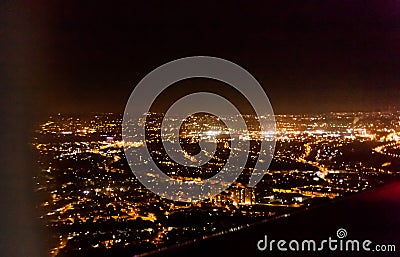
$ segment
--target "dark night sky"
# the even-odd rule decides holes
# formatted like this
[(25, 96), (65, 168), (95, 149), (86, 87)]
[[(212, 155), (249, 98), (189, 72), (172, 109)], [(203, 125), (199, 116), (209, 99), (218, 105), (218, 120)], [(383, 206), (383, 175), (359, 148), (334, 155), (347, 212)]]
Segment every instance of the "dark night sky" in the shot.
[(150, 71), (163, 63), (186, 56), (206, 55), (224, 58), (239, 64), (255, 76), (264, 87), (276, 113), (317, 112), (351, 110), (383, 110), (398, 105), (400, 93), (400, 1), (341, 1), (335, 0), (313, 1), (228, 1), (198, 1), (194, 4), (183, 1), (176, 2), (168, 1), (119, 2), (83, 1), (45, 1), (41, 0), (18, 5), (10, 1), (1, 4), (2, 26), (0, 33), (4, 36), (5, 59), (12, 62), (2, 62), (31, 98), (34, 110), (38, 113), (106, 111), (122, 112), (126, 101), (135, 84)]

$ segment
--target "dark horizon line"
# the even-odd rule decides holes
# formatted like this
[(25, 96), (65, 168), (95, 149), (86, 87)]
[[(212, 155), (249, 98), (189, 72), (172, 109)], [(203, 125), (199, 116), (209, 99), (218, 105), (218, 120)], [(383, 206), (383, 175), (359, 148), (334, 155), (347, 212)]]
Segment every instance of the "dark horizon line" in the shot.
[[(400, 112), (400, 107), (396, 107), (390, 110), (386, 109), (387, 110), (382, 110), (385, 108), (373, 110), (336, 110), (316, 112), (275, 112), (274, 114), (275, 116), (290, 115), (318, 115), (335, 114), (358, 113), (393, 113)], [(97, 111), (75, 112), (64, 112), (59, 111), (59, 112), (48, 113), (43, 115), (48, 117), (53, 116), (61, 115), (64, 116), (72, 116), (70, 117), (76, 116), (99, 115), (106, 115), (104, 114), (113, 115), (119, 115), (123, 116), (124, 112), (106, 111)], [(161, 112), (159, 113), (166, 114), (162, 112)]]

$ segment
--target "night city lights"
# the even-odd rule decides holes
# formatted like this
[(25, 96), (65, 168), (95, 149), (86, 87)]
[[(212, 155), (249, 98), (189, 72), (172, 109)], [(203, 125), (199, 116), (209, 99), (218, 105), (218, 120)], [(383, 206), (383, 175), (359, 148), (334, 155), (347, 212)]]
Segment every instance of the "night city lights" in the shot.
[(0, 155), (0, 257), (311, 257), (399, 257), (400, 248), (400, 0), (258, 0), (178, 1), (0, 0), (0, 141), (3, 149)]
[[(74, 256), (77, 252), (91, 255), (107, 250), (115, 252), (140, 253), (151, 251), (162, 247), (239, 229), (249, 224), (282, 214), (289, 214), (296, 210), (375, 187), (397, 176), (400, 163), (398, 159), (400, 142), (400, 113), (358, 112), (354, 113), (333, 113), (317, 115), (277, 115), (277, 144), (272, 164), (260, 183), (254, 188), (246, 186), (246, 172), (228, 189), (213, 198), (195, 203), (180, 203), (162, 199), (139, 184), (127, 165), (122, 149), (121, 130), (122, 116), (113, 114), (95, 114), (80, 118), (58, 114), (50, 117), (35, 130), (35, 144), (41, 171), (35, 178), (36, 192), (41, 198), (40, 209), (43, 214), (39, 217), (52, 233), (52, 247), (50, 251), (52, 256)], [(226, 133), (215, 120), (204, 114), (188, 120), (180, 134), (188, 141), (193, 134), (206, 141)], [(217, 170), (224, 158), (223, 154), (207, 167), (193, 171), (177, 169), (160, 154), (156, 157), (166, 174), (177, 179), (189, 179), (200, 180), (208, 177)], [(138, 149), (146, 146), (145, 142), (135, 142), (131, 147)], [(230, 134), (240, 134), (244, 132), (231, 130)], [(230, 148), (227, 143), (222, 148)], [(238, 117), (225, 117), (234, 120)], [(145, 163), (152, 160), (141, 160)]]

